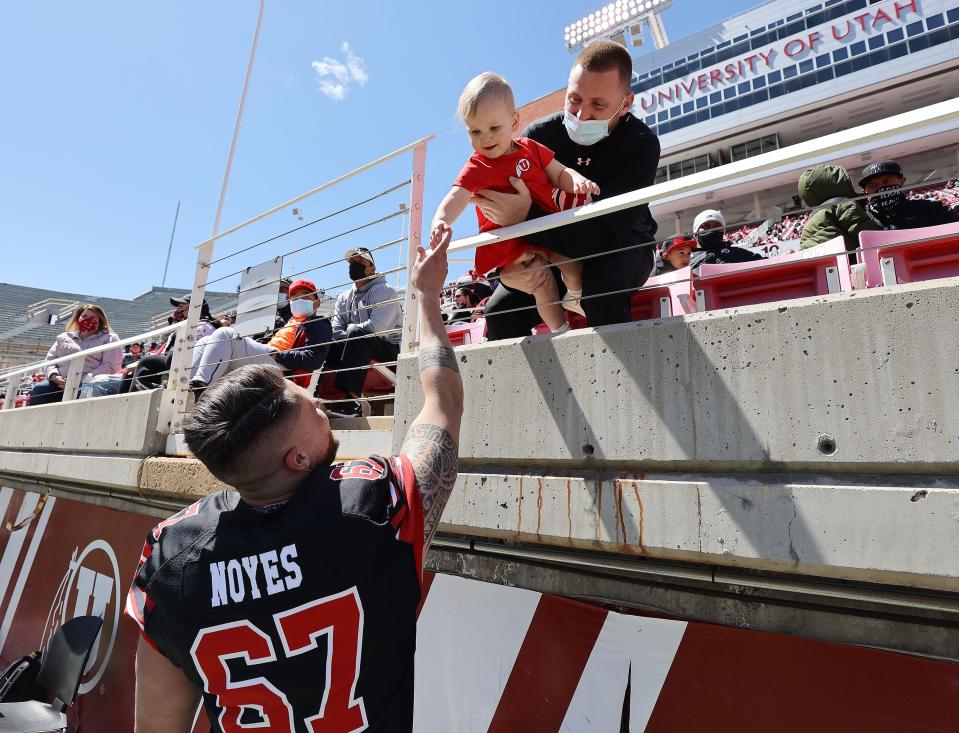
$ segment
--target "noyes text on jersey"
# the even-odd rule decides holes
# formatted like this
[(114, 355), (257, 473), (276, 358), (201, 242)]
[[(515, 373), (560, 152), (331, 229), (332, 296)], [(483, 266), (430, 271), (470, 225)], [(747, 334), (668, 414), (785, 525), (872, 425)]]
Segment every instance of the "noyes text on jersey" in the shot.
[(298, 551), (294, 543), (282, 548), (279, 552), (272, 550), (226, 561), (221, 561), (210, 564), (212, 593), (211, 598), (211, 606), (216, 607), (244, 601), (248, 596), (252, 599), (260, 599), (264, 594), (273, 595), (298, 587), (302, 581), (302, 572), (296, 561)]

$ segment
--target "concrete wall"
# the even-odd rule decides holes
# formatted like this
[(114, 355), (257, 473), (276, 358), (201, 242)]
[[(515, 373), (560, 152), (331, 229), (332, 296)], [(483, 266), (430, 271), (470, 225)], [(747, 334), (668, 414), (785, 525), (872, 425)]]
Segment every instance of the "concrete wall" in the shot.
[(442, 517), (441, 530), (472, 538), (492, 539), (527, 545), (608, 552), (627, 557), (687, 562), (959, 592), (959, 482), (938, 479), (852, 482), (837, 477), (697, 475), (628, 475), (584, 478), (552, 475), (470, 473), (461, 473), (456, 490)]
[[(463, 465), (483, 465), (697, 471), (806, 471), (816, 473), (959, 473), (959, 306), (959, 279), (947, 280), (726, 310), (469, 347), (459, 355), (468, 398), (460, 451)], [(414, 357), (400, 360), (394, 439), (396, 449), (422, 401)]]
[(162, 390), (154, 390), (123, 395), (71, 401), (58, 404), (0, 411), (0, 449), (73, 453), (97, 453), (145, 455), (161, 451), (166, 439), (155, 432)]

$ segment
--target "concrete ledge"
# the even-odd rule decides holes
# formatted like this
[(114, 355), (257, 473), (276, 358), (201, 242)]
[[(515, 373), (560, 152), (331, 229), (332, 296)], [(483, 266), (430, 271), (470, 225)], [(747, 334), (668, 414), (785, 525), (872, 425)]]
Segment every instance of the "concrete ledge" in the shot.
[(0, 472), (14, 476), (26, 477), (40, 481), (60, 481), (136, 492), (142, 460), (135, 457), (125, 457), (82, 455), (68, 455), (51, 453), (10, 451), (0, 450)]
[(48, 405), (0, 411), (0, 449), (34, 450), (47, 452), (94, 453), (145, 455), (162, 451), (164, 440), (155, 432), (162, 389), (116, 396), (87, 399)]
[(495, 475), (462, 473), (441, 521), (440, 531), (478, 538), (604, 551), (619, 554), (913, 587), (959, 592), (959, 484), (940, 482), (924, 485), (850, 484), (777, 477), (738, 478), (727, 476), (623, 476), (604, 480), (530, 475)]
[[(462, 465), (555, 466), (561, 462), (572, 468), (597, 469), (703, 471), (786, 471), (880, 473), (959, 473), (959, 319), (943, 316), (959, 312), (959, 278), (943, 280), (577, 331), (559, 336), (539, 336), (457, 349), (466, 389), (466, 408), (460, 445)], [(415, 358), (404, 357), (398, 367), (394, 450), (423, 403)]]
[(370, 455), (391, 456), (392, 436), (392, 430), (387, 429), (353, 430), (336, 429), (334, 433), (340, 444), (336, 459), (341, 460), (364, 458)]
[(228, 487), (210, 474), (199, 460), (192, 458), (177, 458), (156, 457), (144, 459), (138, 488), (145, 495), (181, 500), (190, 503), (206, 495)]

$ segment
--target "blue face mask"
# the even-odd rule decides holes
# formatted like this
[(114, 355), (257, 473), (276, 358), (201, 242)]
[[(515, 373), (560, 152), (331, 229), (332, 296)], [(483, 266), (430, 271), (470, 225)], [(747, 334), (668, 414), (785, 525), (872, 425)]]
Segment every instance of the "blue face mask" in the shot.
[(290, 306), (293, 316), (300, 317), (307, 317), (313, 314), (313, 308), (314, 304), (312, 300), (302, 298), (298, 298), (290, 301)]
[(612, 118), (601, 120), (581, 120), (566, 109), (563, 122), (570, 139), (581, 146), (591, 146), (606, 138), (610, 133), (609, 126)]

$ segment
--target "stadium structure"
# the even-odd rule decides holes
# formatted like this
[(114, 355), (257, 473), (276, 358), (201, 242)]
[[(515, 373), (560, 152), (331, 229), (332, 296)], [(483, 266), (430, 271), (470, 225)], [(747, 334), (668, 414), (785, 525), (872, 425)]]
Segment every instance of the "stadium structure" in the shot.
[[(762, 263), (705, 266), (651, 279), (633, 298), (633, 322), (484, 344), (482, 322), (450, 326), (467, 394), (458, 479), (427, 560), (416, 662), (415, 731), (955, 731), (959, 721), (959, 319), (959, 226), (863, 233), (854, 257), (839, 240), (795, 253), (808, 209), (795, 200), (797, 176), (815, 162), (840, 163), (854, 173), (873, 160), (896, 159), (918, 195), (954, 205), (959, 145), (959, 0), (774, 0), (688, 37), (668, 42), (661, 3), (619, 0), (565, 30), (571, 52), (593, 35), (620, 38), (638, 50), (634, 60), (635, 113), (659, 134), (664, 154), (652, 187), (452, 243), (454, 252), (648, 202), (664, 236), (685, 232), (703, 207), (723, 210), (731, 237), (772, 255)], [(44, 646), (59, 623), (76, 616), (101, 615), (105, 621), (70, 713), (72, 726), (109, 733), (132, 729), (135, 627), (120, 616), (146, 531), (220, 486), (182, 443), (195, 308), (183, 326), (165, 387), (112, 397), (74, 399), (79, 359), (73, 360), (62, 404), (17, 408), (6, 398), (0, 416), (0, 656), (5, 663)], [(342, 246), (308, 254), (269, 217), (373, 168), (403, 171), (407, 245), (422, 241), (427, 137), (277, 206), (198, 245), (194, 303), (220, 260), (243, 252), (229, 267), (267, 273), (237, 294), (237, 312), (256, 310), (251, 293), (273, 301), (285, 249), (316, 269), (342, 262)], [(417, 382), (415, 292), (405, 291), (402, 352), (394, 370), (372, 364), (365, 394), (385, 415), (334, 422), (342, 460), (396, 452), (423, 399)], [(521, 109), (524, 122), (562, 109), (562, 91), (547, 94)], [(396, 213), (396, 203), (368, 188), (356, 198)], [(8, 393), (35, 364), (0, 372)], [(240, 685), (260, 673), (234, 658), (229, 665)], [(358, 206), (350, 215), (369, 218), (372, 226), (396, 215)], [(313, 375), (322, 397), (337, 401), (326, 373)], [(21, 299), (25, 306), (62, 295), (36, 291)], [(324, 221), (356, 232), (361, 219)], [(194, 731), (211, 727), (200, 711)], [(246, 251), (262, 240), (276, 249)]]

